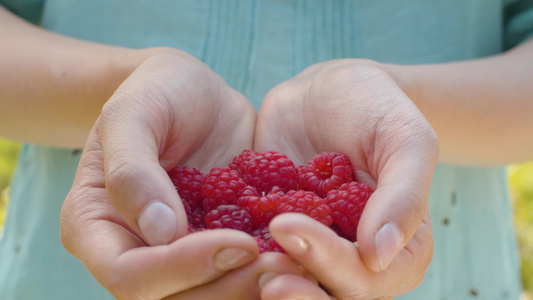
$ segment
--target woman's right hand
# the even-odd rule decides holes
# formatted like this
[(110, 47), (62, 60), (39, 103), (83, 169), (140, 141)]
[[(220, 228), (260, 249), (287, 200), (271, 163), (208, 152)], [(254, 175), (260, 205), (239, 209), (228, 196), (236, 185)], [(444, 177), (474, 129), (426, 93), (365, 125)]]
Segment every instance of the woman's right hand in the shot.
[(258, 248), (254, 239), (247, 234), (233, 230), (208, 231), (187, 235), (187, 219), (178, 194), (166, 173), (176, 165), (190, 165), (205, 171), (217, 166), (228, 165), (232, 158), (246, 148), (252, 147), (256, 115), (250, 103), (204, 64), (183, 52), (171, 49), (163, 49), (142, 63), (120, 86), (107, 102), (90, 134), (82, 155), (72, 188), (64, 202), (61, 214), (61, 240), (67, 250), (81, 261), (101, 284), (118, 299), (159, 299), (167, 297), (174, 299), (259, 299), (259, 279), (262, 274), (300, 274), (300, 268), (283, 254), (258, 255)]

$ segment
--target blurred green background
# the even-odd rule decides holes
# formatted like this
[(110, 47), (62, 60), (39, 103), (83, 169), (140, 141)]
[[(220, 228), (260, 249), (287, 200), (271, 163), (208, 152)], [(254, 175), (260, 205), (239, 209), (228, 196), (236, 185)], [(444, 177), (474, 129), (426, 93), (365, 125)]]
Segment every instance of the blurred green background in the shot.
[(5, 219), (6, 215), (6, 211), (8, 199), (8, 185), (14, 171), (18, 154), (20, 147), (18, 143), (4, 139), (0, 138), (0, 239), (3, 234), (3, 226)]
[[(530, 296), (533, 295), (533, 162), (516, 165), (508, 167), (508, 176), (515, 212), (515, 226), (521, 254), (522, 266), (522, 277), (524, 289)], [(8, 185), (14, 171), (17, 157), (20, 147), (18, 143), (0, 138), (0, 237), (1, 239), (4, 224), (9, 192)]]
[(528, 295), (528, 299), (533, 299), (533, 162), (516, 165), (508, 167), (508, 180), (510, 185), (515, 215), (514, 221), (519, 245), (522, 267), (522, 280), (524, 288)]

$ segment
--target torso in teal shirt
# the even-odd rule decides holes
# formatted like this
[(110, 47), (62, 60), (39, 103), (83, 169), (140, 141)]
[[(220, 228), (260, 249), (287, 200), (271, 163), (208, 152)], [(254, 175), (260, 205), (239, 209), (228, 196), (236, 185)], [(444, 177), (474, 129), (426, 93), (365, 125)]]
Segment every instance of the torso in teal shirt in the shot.
[[(245, 95), (258, 109), (266, 92), (275, 85), (295, 75), (311, 64), (341, 57), (367, 58), (385, 62), (404, 64), (430, 63), (469, 59), (500, 53), (504, 48), (504, 36), (511, 33), (516, 41), (516, 32), (507, 32), (504, 9), (508, 4), (498, 0), (327, 1), (283, 0), (261, 1), (227, 0), (223, 1), (127, 0), (50, 0), (44, 1), (0, 0), (4, 5), (33, 20), (38, 20), (42, 11), (41, 25), (47, 29), (71, 36), (103, 43), (136, 48), (167, 46), (182, 49), (204, 61), (233, 87)], [(438, 165), (429, 199), (435, 239), (435, 252), (433, 261), (422, 284), (412, 292), (397, 299), (518, 299), (520, 292), (518, 261), (503, 168), (468, 168)], [(63, 249), (59, 240), (59, 215), (62, 202), (70, 187), (79, 158), (79, 151), (48, 148), (27, 144), (22, 152), (17, 173), (12, 185), (11, 200), (5, 234), (0, 247), (0, 299), (99, 299), (112, 298), (96, 282), (80, 263)], [(520, 24), (533, 28), (533, 16), (527, 17)], [(525, 33), (530, 32), (517, 25)]]

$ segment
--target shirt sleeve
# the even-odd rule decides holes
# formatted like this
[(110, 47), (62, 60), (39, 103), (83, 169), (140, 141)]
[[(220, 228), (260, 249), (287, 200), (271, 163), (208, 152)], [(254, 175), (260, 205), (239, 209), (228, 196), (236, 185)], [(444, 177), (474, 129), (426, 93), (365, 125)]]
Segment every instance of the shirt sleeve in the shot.
[(511, 48), (533, 37), (533, 0), (514, 0), (507, 4), (504, 11), (504, 37), (505, 49)]
[(43, 5), (45, 0), (0, 0), (0, 5), (1, 5), (13, 13), (26, 20), (30, 22), (35, 24), (39, 24), (41, 19)]

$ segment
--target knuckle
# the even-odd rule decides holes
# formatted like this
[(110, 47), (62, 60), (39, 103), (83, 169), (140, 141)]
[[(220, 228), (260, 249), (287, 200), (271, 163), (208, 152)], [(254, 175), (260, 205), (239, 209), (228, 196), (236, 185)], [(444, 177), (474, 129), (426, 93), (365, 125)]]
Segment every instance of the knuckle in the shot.
[(425, 214), (427, 207), (427, 200), (420, 192), (421, 188), (414, 188), (406, 191), (404, 200), (405, 202), (405, 207), (409, 209), (409, 211), (404, 220), (403, 224), (398, 224), (401, 228), (404, 233), (406, 238), (412, 236), (420, 226)]
[(108, 169), (106, 173), (106, 179), (108, 187), (110, 187), (123, 184), (137, 178), (140, 172), (139, 167), (131, 163), (124, 162), (125, 159), (120, 158), (116, 158), (113, 163)]
[(367, 283), (363, 284), (359, 284), (358, 286), (354, 286), (350, 292), (350, 293), (345, 296), (341, 297), (341, 299), (350, 299), (357, 300), (368, 299), (372, 299), (370, 285)]
[(408, 265), (407, 275), (407, 279), (398, 291), (402, 294), (411, 291), (421, 284), (424, 278), (433, 257), (434, 245), (431, 228), (427, 223), (423, 223), (419, 229), (418, 232), (410, 243), (406, 248), (411, 254), (411, 259), (415, 262)]
[(140, 182), (142, 178), (142, 167), (135, 164), (129, 162), (125, 162), (125, 158), (117, 158), (113, 160), (113, 164), (109, 167), (106, 173), (106, 188), (110, 196), (110, 200), (113, 202), (114, 197), (119, 191), (126, 192), (131, 191), (130, 187), (136, 182)]

